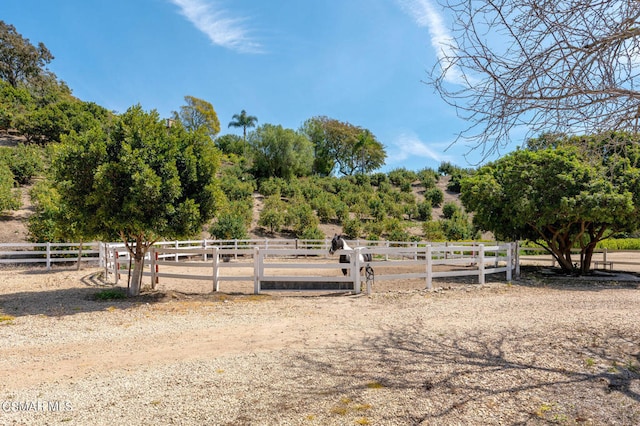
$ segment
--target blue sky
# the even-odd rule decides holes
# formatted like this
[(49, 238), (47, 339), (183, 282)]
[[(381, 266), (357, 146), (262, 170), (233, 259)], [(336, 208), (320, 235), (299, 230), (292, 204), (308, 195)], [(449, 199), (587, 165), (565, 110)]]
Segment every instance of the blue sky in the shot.
[(297, 130), (307, 118), (323, 115), (369, 129), (386, 148), (388, 158), (383, 172), (400, 167), (417, 170), (427, 167), (436, 168), (444, 160), (467, 168), (481, 159), (474, 154), (461, 142), (448, 149), (456, 134), (466, 126), (425, 81), (448, 37), (446, 12), (433, 0), (311, 0), (2, 0), (0, 19), (15, 26), (18, 32), (35, 44), (42, 41), (56, 57), (48, 67), (72, 89), (75, 96), (119, 112), (139, 103), (147, 110), (155, 109), (165, 118), (184, 104), (184, 96), (191, 95), (212, 102), (221, 122), (222, 134), (240, 132), (227, 126), (233, 115), (244, 109), (258, 118), (258, 124), (271, 123)]

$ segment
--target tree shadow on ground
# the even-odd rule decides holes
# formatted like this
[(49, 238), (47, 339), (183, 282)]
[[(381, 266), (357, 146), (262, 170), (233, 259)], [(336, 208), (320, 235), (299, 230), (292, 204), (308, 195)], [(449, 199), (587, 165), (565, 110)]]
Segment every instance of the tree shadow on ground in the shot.
[(554, 268), (539, 266), (523, 266), (521, 269), (521, 276), (513, 281), (513, 284), (532, 287), (542, 287), (573, 291), (598, 291), (614, 289), (621, 289), (640, 288), (640, 277), (638, 273), (622, 271), (593, 271), (588, 275), (563, 274), (559, 268)]
[[(142, 303), (154, 303), (164, 300), (166, 294), (159, 292), (151, 292), (142, 294), (141, 296), (123, 299), (113, 299), (101, 300), (96, 298), (97, 294), (105, 290), (118, 290), (125, 292), (126, 288), (118, 287), (105, 281), (100, 272), (85, 275), (80, 278), (81, 286), (48, 290), (47, 289), (0, 294), (0, 314), (16, 317), (31, 315), (41, 315), (53, 317), (58, 317), (72, 315), (80, 313), (97, 312), (115, 308), (126, 309), (138, 306)], [(47, 273), (35, 270), (28, 273), (34, 274)]]
[[(330, 391), (359, 401), (388, 401), (386, 422), (408, 424), (472, 424), (476, 421), (492, 419), (495, 424), (546, 424), (550, 422), (565, 424), (640, 424), (640, 334), (633, 330), (619, 331), (613, 326), (606, 336), (592, 334), (586, 329), (572, 335), (566, 330), (555, 334), (551, 329), (548, 335), (530, 335), (523, 331), (481, 332), (446, 335), (429, 329), (428, 324), (417, 324), (413, 326), (383, 329), (380, 334), (363, 341), (330, 349), (329, 362), (319, 362), (308, 352), (299, 354), (291, 363), (299, 377), (294, 382), (305, 383), (303, 391), (325, 396), (328, 390), (322, 386), (322, 376), (338, 377), (340, 385)], [(394, 410), (394, 401), (401, 401), (402, 410)], [(309, 377), (313, 377), (316, 384), (309, 387)], [(474, 417), (483, 412), (485, 417)]]

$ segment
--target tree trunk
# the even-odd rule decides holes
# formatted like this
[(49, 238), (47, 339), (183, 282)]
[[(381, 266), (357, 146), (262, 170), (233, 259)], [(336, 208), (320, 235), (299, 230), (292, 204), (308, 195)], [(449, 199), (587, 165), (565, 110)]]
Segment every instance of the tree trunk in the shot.
[(546, 247), (551, 253), (558, 263), (561, 269), (565, 272), (572, 272), (574, 268), (571, 257), (571, 249), (565, 249), (553, 246), (549, 246), (551, 247)]
[(128, 291), (128, 296), (132, 297), (140, 295), (143, 269), (143, 257), (139, 259), (137, 255), (134, 258), (134, 267), (133, 272), (131, 278), (131, 282)]
[(83, 239), (80, 239), (80, 243), (78, 251), (78, 255), (77, 262), (76, 270), (80, 270), (82, 258), (82, 256), (83, 250), (82, 252), (83, 246)]
[(581, 274), (585, 274), (590, 272), (591, 268), (592, 259), (595, 248), (595, 244), (589, 244), (583, 251), (581, 262)]
[(145, 243), (143, 242), (141, 237), (137, 237), (135, 247), (129, 247), (129, 250), (134, 259), (134, 267), (128, 292), (128, 296), (132, 297), (140, 295), (144, 266), (144, 259), (147, 247)]

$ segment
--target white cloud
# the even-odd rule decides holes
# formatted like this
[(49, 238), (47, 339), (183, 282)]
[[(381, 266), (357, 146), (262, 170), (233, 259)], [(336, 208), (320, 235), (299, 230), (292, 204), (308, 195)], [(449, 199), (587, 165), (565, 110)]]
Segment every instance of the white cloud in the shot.
[(445, 79), (451, 83), (463, 83), (463, 77), (459, 69), (452, 65), (449, 59), (454, 56), (455, 41), (445, 26), (443, 18), (433, 5), (430, 0), (397, 0), (398, 3), (405, 12), (412, 17), (418, 26), (428, 28), (431, 44), (434, 49), (443, 69), (447, 69)]
[(387, 163), (394, 164), (401, 163), (408, 159), (414, 161), (419, 158), (429, 159), (439, 163), (450, 160), (447, 156), (431, 148), (417, 136), (413, 134), (402, 133), (393, 142), (393, 149), (387, 152), (391, 151), (387, 160)]
[(180, 8), (180, 13), (200, 31), (204, 33), (210, 39), (212, 43), (229, 49), (245, 53), (260, 53), (263, 47), (249, 37), (247, 28), (243, 24), (246, 19), (232, 17), (224, 10), (216, 10), (216, 4), (202, 0), (169, 0)]

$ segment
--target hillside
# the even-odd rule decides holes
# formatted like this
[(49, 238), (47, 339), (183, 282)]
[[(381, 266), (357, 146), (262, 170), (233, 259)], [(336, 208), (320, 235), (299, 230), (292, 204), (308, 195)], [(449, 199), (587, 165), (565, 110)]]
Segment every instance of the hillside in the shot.
[[(30, 186), (25, 186), (20, 188), (22, 195), (22, 205), (20, 209), (0, 215), (0, 243), (10, 243), (27, 242), (27, 230), (26, 221), (33, 212), (29, 196)], [(253, 199), (253, 219), (249, 234), (251, 238), (291, 238), (290, 233), (281, 233), (271, 234), (265, 231), (256, 224), (263, 207), (263, 195), (254, 192)], [(459, 203), (459, 196), (446, 190), (449, 177), (440, 177), (437, 185), (444, 193), (444, 204), (451, 201)], [(328, 237), (342, 232), (341, 226), (334, 224), (320, 224), (319, 229)], [(14, 136), (3, 134), (0, 138), (0, 146), (16, 146), (22, 139)], [(415, 222), (415, 226), (408, 229), (411, 235), (421, 235), (421, 222)], [(424, 199), (422, 187), (416, 184), (413, 187), (413, 191), (419, 201)], [(434, 220), (442, 217), (442, 207), (433, 208), (432, 215)], [(203, 233), (202, 238), (209, 237), (208, 233)]]
[[(258, 193), (254, 193), (253, 198), (253, 219), (251, 227), (249, 231), (251, 238), (290, 238), (289, 233), (279, 233), (273, 234), (264, 232), (257, 224), (261, 212), (263, 207), (263, 201), (264, 197)], [(459, 195), (447, 190), (447, 186), (450, 180), (449, 176), (441, 176), (436, 185), (444, 194), (444, 199), (443, 204), (439, 207), (434, 207), (432, 211), (432, 220), (443, 219), (442, 205), (449, 202), (454, 202), (461, 206)], [(334, 224), (320, 224), (318, 228), (328, 237), (342, 233), (342, 227)], [(422, 192), (423, 188), (416, 183), (413, 187), (413, 192), (419, 201), (423, 201), (424, 197)], [(421, 222), (416, 222), (415, 226), (409, 229), (410, 234), (415, 235), (422, 235)]]

